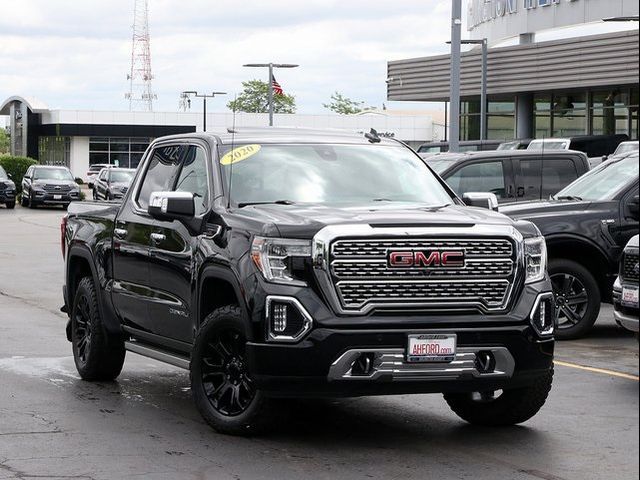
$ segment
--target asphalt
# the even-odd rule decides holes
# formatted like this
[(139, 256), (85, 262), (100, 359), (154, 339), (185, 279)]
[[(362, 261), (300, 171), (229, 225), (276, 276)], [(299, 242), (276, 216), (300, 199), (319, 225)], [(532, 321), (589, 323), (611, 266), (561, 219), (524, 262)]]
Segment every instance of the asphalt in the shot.
[(279, 427), (266, 436), (246, 439), (218, 435), (201, 420), (191, 399), (187, 372), (129, 353), (122, 376), (114, 383), (85, 383), (78, 378), (64, 333), (65, 317), (60, 311), (63, 264), (59, 245), (61, 210), (0, 209), (0, 479), (117, 479), (126, 478), (161, 479), (451, 479), (594, 480), (637, 479), (639, 474), (638, 341), (613, 323), (611, 307), (604, 306), (595, 330), (586, 340), (558, 343), (555, 384), (547, 404), (538, 415), (522, 426), (497, 429), (469, 427), (452, 413), (439, 395), (364, 398), (335, 401), (288, 401)]

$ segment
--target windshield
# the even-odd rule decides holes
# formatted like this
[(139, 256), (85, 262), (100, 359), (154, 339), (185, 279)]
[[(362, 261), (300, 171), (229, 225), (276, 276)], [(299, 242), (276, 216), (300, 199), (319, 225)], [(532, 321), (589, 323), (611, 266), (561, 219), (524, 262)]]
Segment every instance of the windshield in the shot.
[(617, 148), (614, 153), (614, 155), (618, 155), (630, 153), (639, 150), (639, 143), (637, 142), (625, 142), (620, 144)]
[(436, 173), (440, 174), (450, 167), (456, 163), (454, 161), (446, 160), (430, 160), (426, 162)]
[(506, 142), (501, 144), (500, 144), (497, 149), (498, 150), (514, 150), (518, 149), (519, 145), (520, 145), (519, 142)]
[(34, 171), (34, 180), (64, 180), (75, 181), (68, 169), (62, 168), (41, 168)]
[(130, 171), (110, 171), (110, 181), (113, 183), (129, 183), (133, 176), (134, 172)]
[(534, 141), (530, 143), (527, 149), (536, 151), (549, 150), (564, 150), (568, 149), (569, 143), (567, 140), (547, 140), (543, 141)]
[(8, 176), (4, 169), (0, 165), (0, 178), (1, 180), (5, 180), (8, 179)]
[(439, 206), (451, 204), (452, 199), (445, 189), (420, 159), (410, 149), (400, 146), (366, 145), (246, 145), (237, 147), (230, 153), (228, 148), (222, 152), (221, 163), (227, 185), (232, 172), (230, 195), (233, 203), (239, 205), (254, 203), (275, 203), (368, 204), (375, 202), (409, 202)]
[(574, 197), (585, 200), (596, 201), (612, 200), (617, 193), (635, 179), (637, 182), (639, 170), (638, 156), (635, 155), (619, 161), (613, 161), (605, 162), (581, 177), (559, 192), (555, 197)]

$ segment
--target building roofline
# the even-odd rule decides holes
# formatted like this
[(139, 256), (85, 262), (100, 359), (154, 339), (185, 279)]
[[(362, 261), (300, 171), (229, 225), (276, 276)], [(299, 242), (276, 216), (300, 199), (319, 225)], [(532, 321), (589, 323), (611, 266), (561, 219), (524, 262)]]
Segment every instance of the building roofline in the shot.
[(15, 101), (26, 104), (29, 109), (34, 113), (40, 113), (47, 112), (50, 110), (47, 104), (33, 97), (26, 97), (15, 95), (6, 99), (0, 106), (0, 115), (9, 115), (10, 113), (9, 107), (11, 103), (15, 102)]

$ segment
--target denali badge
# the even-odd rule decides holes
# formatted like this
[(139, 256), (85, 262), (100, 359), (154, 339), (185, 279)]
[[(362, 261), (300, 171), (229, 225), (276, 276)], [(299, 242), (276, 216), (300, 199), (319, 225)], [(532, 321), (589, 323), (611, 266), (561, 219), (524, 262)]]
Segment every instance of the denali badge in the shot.
[(390, 268), (465, 268), (465, 251), (448, 251), (428, 250), (426, 251), (388, 251), (387, 256), (387, 263)]

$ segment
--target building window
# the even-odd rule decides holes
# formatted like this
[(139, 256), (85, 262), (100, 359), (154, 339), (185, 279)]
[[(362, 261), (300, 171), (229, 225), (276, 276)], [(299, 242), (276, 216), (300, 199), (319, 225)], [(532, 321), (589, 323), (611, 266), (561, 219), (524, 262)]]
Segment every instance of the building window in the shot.
[(43, 136), (38, 139), (38, 157), (41, 164), (46, 165), (50, 165), (70, 167), (70, 137)]
[(633, 111), (635, 110), (637, 119), (637, 105), (633, 106), (632, 95), (627, 91), (622, 91), (618, 90), (598, 91), (593, 93), (591, 103), (591, 132), (594, 134), (603, 134), (607, 135), (618, 134), (631, 134), (633, 137)]
[[(486, 138), (496, 140), (513, 139), (515, 132), (515, 103), (512, 98), (497, 98), (489, 101), (487, 108), (487, 134)], [(481, 103), (479, 98), (465, 99), (461, 104), (461, 119), (460, 124), (461, 136), (461, 140), (480, 140), (480, 109)]]
[(126, 168), (137, 168), (137, 167), (152, 139), (145, 137), (140, 138), (132, 137), (91, 137), (89, 147), (89, 164), (111, 164)]
[(552, 137), (567, 137), (587, 134), (587, 124), (586, 93), (572, 93), (570, 94), (558, 94), (553, 96), (552, 121)]

